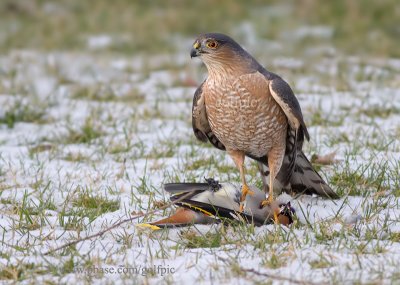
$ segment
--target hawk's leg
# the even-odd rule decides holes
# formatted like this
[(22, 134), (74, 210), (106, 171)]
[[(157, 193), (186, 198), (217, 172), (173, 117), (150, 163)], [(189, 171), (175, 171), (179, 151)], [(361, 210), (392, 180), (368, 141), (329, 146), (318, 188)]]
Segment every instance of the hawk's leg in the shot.
[(238, 169), (239, 168), (242, 185), (242, 193), (240, 201), (240, 211), (242, 212), (244, 209), (244, 202), (248, 194), (250, 195), (254, 195), (254, 192), (250, 190), (245, 179), (245, 173), (244, 162), (245, 156), (244, 152), (240, 151), (233, 150), (229, 150), (228, 153), (232, 158), (236, 165)]
[(269, 188), (267, 181), (267, 177), (269, 176), (269, 171), (268, 167), (261, 162), (258, 162), (258, 168), (261, 175), (261, 177), (263, 185), (263, 191), (266, 192)]
[[(268, 154), (268, 163), (270, 171), (269, 176), (270, 180), (269, 187), (269, 191), (268, 196), (265, 200), (261, 202), (261, 206), (263, 207), (267, 205), (271, 205), (274, 201), (274, 182), (275, 178), (281, 167), (284, 155), (284, 147), (282, 152), (282, 147), (278, 147), (280, 148), (272, 148)], [(276, 213), (274, 211), (274, 221), (278, 221)], [(267, 179), (263, 179), (263, 183), (265, 180)]]

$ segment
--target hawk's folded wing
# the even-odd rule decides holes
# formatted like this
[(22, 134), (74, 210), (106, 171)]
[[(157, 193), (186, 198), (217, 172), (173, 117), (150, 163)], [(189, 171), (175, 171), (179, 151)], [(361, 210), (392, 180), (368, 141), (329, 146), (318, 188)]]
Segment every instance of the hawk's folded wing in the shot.
[(197, 139), (203, 142), (207, 142), (207, 139), (217, 148), (221, 150), (225, 150), (225, 146), (221, 143), (212, 131), (208, 121), (203, 90), (204, 81), (198, 88), (195, 92), (193, 100), (192, 113), (192, 125), (194, 133)]
[(269, 86), (270, 92), (274, 99), (280, 106), (284, 112), (286, 116), (291, 127), (297, 130), (301, 129), (303, 133), (307, 140), (309, 140), (309, 134), (305, 125), (300, 106), (298, 101), (289, 85), (282, 79), (278, 76), (270, 80)]

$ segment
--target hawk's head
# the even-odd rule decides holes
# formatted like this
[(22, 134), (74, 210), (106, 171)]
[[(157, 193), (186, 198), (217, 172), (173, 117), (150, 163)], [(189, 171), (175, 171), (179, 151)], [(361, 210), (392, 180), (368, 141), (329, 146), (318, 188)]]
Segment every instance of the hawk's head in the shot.
[(226, 51), (228, 46), (231, 48), (236, 46), (240, 48), (240, 46), (232, 39), (228, 36), (223, 34), (217, 33), (207, 33), (199, 36), (195, 41), (192, 48), (191, 53), (191, 57), (195, 57), (199, 56), (208, 55), (220, 54), (222, 52)]
[(200, 57), (210, 71), (216, 68), (225, 67), (249, 67), (252, 65), (253, 61), (252, 57), (236, 42), (233, 39), (226, 35), (218, 33), (208, 33), (200, 35), (195, 41), (190, 52), (191, 57)]

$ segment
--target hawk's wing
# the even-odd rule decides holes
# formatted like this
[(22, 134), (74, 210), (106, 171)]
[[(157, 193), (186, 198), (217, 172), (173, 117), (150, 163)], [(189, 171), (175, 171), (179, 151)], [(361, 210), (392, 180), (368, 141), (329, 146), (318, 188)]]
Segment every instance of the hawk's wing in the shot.
[[(299, 103), (292, 90), (288, 84), (284, 80), (278, 76), (277, 76), (269, 80), (269, 90), (271, 94), (275, 100), (280, 106), (284, 112), (286, 116), (291, 127), (297, 130), (302, 129), (302, 133), (303, 133), (307, 140), (309, 140), (309, 134), (303, 119), (303, 117)], [(299, 139), (302, 140), (302, 138)]]
[[(299, 193), (316, 194), (327, 197), (334, 198), (338, 198), (338, 195), (330, 188), (319, 174), (315, 170), (302, 151), (303, 140), (305, 136), (309, 141), (309, 135), (303, 119), (300, 106), (291, 88), (283, 79), (276, 75), (270, 73), (267, 77), (264, 73), (265, 80), (269, 82), (269, 90), (272, 96), (282, 109), (286, 116), (289, 122), (285, 154), (281, 168), (276, 178), (285, 189), (290, 182), (291, 191)], [(261, 158), (257, 160), (268, 166), (267, 160)]]
[(212, 131), (208, 121), (203, 90), (204, 81), (197, 89), (194, 94), (192, 110), (192, 125), (194, 133), (197, 139), (203, 142), (207, 142), (207, 139), (217, 148), (221, 150), (225, 150), (225, 146), (219, 141)]

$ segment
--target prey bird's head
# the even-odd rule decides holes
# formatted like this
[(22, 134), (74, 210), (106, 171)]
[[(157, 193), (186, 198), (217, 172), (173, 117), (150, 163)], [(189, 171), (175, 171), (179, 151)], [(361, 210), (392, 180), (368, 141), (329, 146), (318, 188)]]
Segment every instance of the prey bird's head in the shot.
[(210, 72), (217, 70), (221, 71), (221, 68), (225, 70), (231, 68), (247, 68), (255, 67), (257, 64), (253, 58), (236, 42), (233, 39), (226, 35), (218, 33), (207, 33), (199, 36), (198, 37), (193, 44), (190, 54), (191, 58), (198, 57), (204, 62)]
[(288, 203), (279, 205), (279, 213), (277, 214), (278, 220), (280, 224), (289, 225), (293, 223), (293, 217), (295, 214), (295, 210), (291, 205), (290, 200)]

